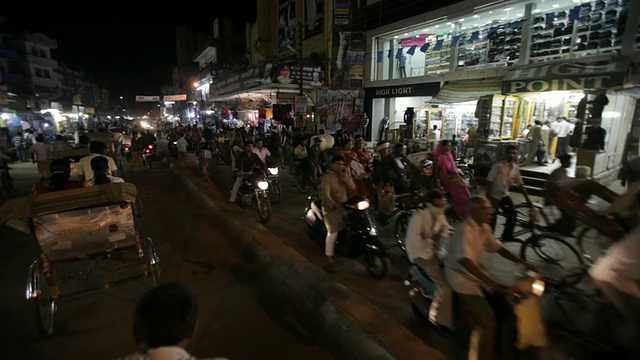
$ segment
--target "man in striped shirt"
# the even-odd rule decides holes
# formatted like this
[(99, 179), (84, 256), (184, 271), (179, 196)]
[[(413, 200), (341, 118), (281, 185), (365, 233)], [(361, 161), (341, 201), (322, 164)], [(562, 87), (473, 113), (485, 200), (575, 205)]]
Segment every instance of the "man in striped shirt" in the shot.
[(12, 142), (16, 150), (16, 153), (18, 157), (21, 162), (26, 162), (27, 160), (25, 144), (25, 140), (22, 133), (21, 132), (17, 132), (12, 139)]

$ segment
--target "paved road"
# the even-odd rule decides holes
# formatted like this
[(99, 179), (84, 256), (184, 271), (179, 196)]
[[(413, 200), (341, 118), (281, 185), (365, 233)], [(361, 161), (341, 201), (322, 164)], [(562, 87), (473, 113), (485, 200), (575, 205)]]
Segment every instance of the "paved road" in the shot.
[[(172, 172), (152, 171), (129, 176), (127, 180), (136, 184), (145, 209), (144, 217), (137, 223), (139, 232), (153, 237), (161, 260), (163, 281), (179, 280), (187, 283), (195, 291), (200, 303), (199, 327), (188, 349), (196, 356), (223, 356), (233, 359), (329, 359), (340, 355), (330, 354), (319, 346), (289, 317), (257, 297), (255, 289), (260, 283), (260, 274), (243, 262), (212, 225), (213, 221), (205, 211), (190, 206), (193, 200), (190, 193), (180, 186), (180, 181)], [(111, 359), (127, 354), (136, 348), (131, 334), (133, 309), (137, 300), (152, 285), (150, 280), (142, 280), (61, 300), (59, 306), (56, 335), (44, 339), (36, 329), (34, 308), (23, 296), (28, 265), (40, 254), (35, 240), (1, 226), (0, 232), (0, 292), (4, 295), (0, 300), (0, 318), (3, 324), (0, 328), (3, 349), (1, 359)], [(36, 180), (35, 164), (14, 164), (11, 172), (22, 195)]]

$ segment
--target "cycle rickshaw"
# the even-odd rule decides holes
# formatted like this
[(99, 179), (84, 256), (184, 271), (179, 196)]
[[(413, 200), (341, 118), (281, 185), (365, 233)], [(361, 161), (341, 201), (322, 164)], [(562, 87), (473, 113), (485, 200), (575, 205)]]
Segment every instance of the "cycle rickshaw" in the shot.
[(42, 194), (13, 199), (0, 207), (0, 224), (4, 224), (36, 238), (42, 251), (40, 257), (33, 262), (28, 271), (25, 296), (34, 303), (39, 326), (45, 335), (52, 335), (54, 331), (55, 315), (60, 298), (100, 289), (107, 289), (113, 285), (140, 278), (149, 279), (158, 285), (160, 275), (159, 260), (151, 238), (141, 236), (136, 230), (135, 219), (142, 215), (140, 203), (136, 201), (137, 189), (132, 183), (111, 183), (102, 185)]

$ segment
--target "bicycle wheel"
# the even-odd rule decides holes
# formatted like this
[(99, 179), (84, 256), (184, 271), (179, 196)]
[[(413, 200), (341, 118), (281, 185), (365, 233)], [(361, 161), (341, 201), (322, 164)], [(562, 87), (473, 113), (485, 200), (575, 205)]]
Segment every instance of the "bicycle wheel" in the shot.
[(586, 276), (584, 259), (575, 248), (562, 238), (553, 234), (547, 233), (535, 234), (525, 241), (520, 248), (520, 256), (523, 261), (535, 265), (546, 280), (552, 283), (563, 286), (571, 286), (576, 284), (581, 281), (584, 276)]
[(600, 257), (605, 254), (607, 248), (612, 244), (612, 240), (601, 234), (596, 230), (587, 226), (586, 228), (582, 229), (578, 236), (578, 245), (581, 253), (586, 262), (591, 265)]

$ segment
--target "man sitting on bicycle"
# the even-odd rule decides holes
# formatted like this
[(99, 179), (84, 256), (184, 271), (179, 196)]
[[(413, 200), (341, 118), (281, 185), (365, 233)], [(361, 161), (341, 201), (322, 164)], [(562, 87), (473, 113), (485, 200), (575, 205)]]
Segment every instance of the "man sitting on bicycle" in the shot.
[[(623, 203), (629, 199), (634, 202), (635, 196), (621, 196), (596, 181), (589, 179), (577, 179), (568, 177), (567, 172), (571, 162), (571, 155), (564, 154), (559, 156), (561, 167), (553, 171), (549, 176), (546, 188), (546, 202), (558, 207), (562, 215), (557, 222), (549, 226), (549, 230), (565, 235), (570, 236), (575, 228), (576, 217), (580, 219), (606, 236), (612, 239), (619, 239), (624, 232), (630, 230), (635, 222), (628, 219), (629, 214), (620, 210), (626, 206), (617, 204)], [(611, 203), (611, 207), (604, 214), (594, 211), (585, 204), (593, 194)]]

